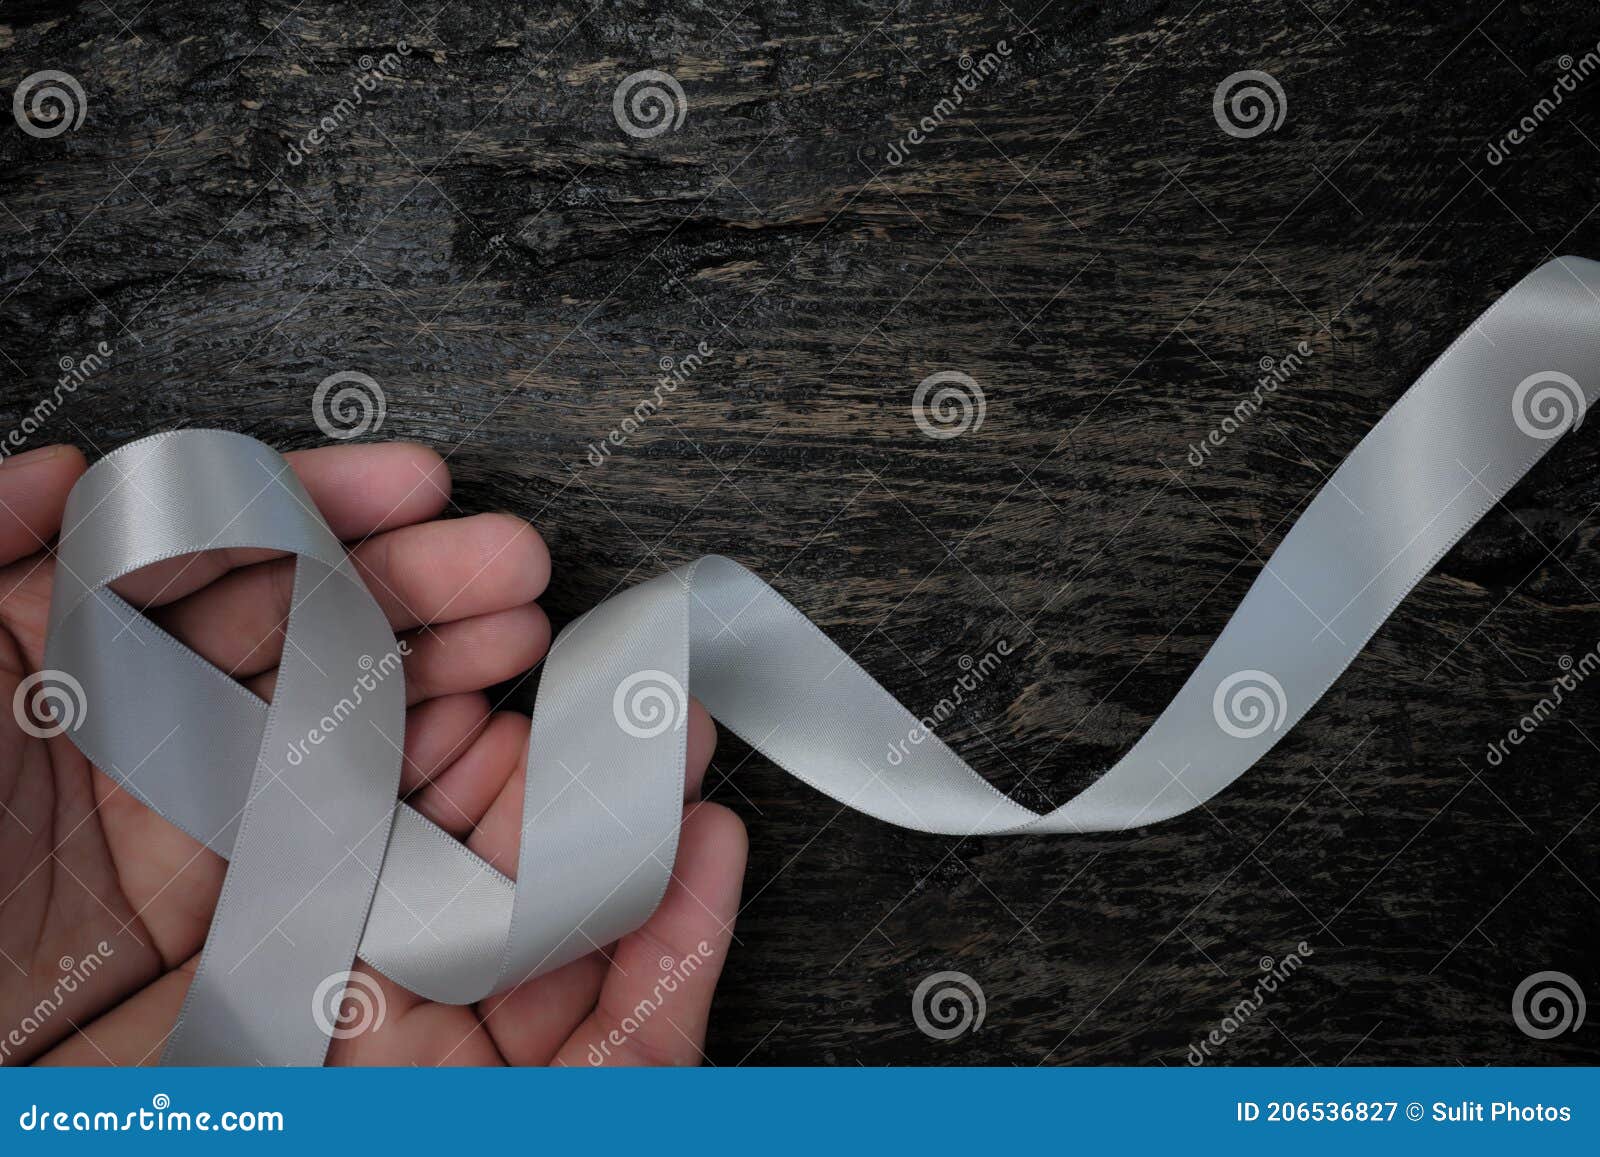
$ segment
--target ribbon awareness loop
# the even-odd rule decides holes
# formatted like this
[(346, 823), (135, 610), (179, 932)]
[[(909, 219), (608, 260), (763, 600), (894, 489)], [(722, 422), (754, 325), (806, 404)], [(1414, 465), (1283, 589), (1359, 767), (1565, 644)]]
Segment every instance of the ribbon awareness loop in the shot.
[[(105, 456), (77, 484), (66, 507), (45, 663), (82, 684), (84, 705), (66, 730), (73, 744), (128, 791), (231, 862), (189, 997), (163, 1057), (167, 1063), (320, 1064), (335, 1026), (316, 1006), (355, 957), (428, 999), (467, 1004), (553, 969), (640, 926), (661, 900), (677, 850), (689, 695), (769, 760), (838, 801), (891, 824), (950, 835), (1118, 831), (1177, 816), (1211, 798), (1263, 757), (1321, 697), (1415, 584), (1583, 415), (1600, 391), (1600, 264), (1567, 256), (1532, 271), (1463, 332), (1361, 441), (1302, 512), (1186, 684), (1124, 757), (1065, 805), (1041, 816), (999, 793), (772, 588), (735, 562), (712, 555), (613, 596), (568, 626), (551, 646), (532, 723), (516, 883), (397, 799), (406, 702), (395, 638), (347, 556), (279, 454), (249, 436), (194, 429), (142, 439)], [(297, 557), (293, 599), (276, 693), (268, 705), (164, 632), (110, 589), (119, 578), (153, 562), (220, 547), (267, 547)]]

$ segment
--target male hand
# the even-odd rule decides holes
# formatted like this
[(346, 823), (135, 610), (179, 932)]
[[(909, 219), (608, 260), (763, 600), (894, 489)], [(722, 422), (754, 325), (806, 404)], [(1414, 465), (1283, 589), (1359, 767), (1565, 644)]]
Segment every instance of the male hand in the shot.
[[(56, 445), (0, 462), (0, 1063), (145, 1064), (157, 1062), (182, 1005), (223, 881), (226, 862), (123, 791), (61, 736), (36, 739), (14, 716), (17, 684), (41, 667), (55, 560), (48, 543), (58, 533), (67, 493), (86, 466), (78, 450)], [(437, 454), (419, 445), (371, 444), (315, 449), (286, 456), (410, 652), (404, 662), (408, 707), (401, 791), (408, 802), (510, 878), (517, 870), (528, 719), (492, 709), (484, 690), (540, 662), (551, 640), (550, 623), (536, 603), (551, 572), (546, 544), (525, 521), (500, 513), (440, 520), (450, 498), (449, 470)], [(715, 743), (715, 724), (693, 701), (688, 720), (686, 799), (681, 840), (670, 889), (648, 924), (608, 948), (470, 1008), (430, 1003), (355, 962), (362, 984), (382, 995), (383, 1021), (358, 1035), (332, 1040), (329, 1064), (698, 1064), (713, 991), (729, 946), (747, 854), (740, 819), (718, 804), (696, 802)], [(272, 694), (289, 605), (294, 559), (261, 551), (229, 550), (173, 559), (128, 576), (114, 588), (172, 635), (264, 699)], [(701, 959), (665, 988), (662, 977), (690, 955)], [(140, 687), (128, 693), (159, 697), (162, 687)]]

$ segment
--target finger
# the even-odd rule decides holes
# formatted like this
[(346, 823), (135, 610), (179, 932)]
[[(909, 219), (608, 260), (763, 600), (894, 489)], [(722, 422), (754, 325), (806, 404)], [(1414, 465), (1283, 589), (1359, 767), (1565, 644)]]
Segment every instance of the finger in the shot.
[[(326, 447), (285, 455), (318, 510), (341, 541), (351, 541), (437, 517), (446, 507), (451, 492), (449, 470), (435, 450), (407, 442)], [(281, 556), (279, 551), (224, 549), (176, 557), (144, 568), (118, 581), (112, 589), (139, 607), (165, 605), (202, 588), (233, 569)]]
[[(201, 948), (223, 883), (227, 863), (192, 837), (172, 825), (98, 770), (94, 775), (95, 800), (107, 844), (120, 867), (118, 882), (166, 967), (171, 968)], [(416, 787), (427, 776), (436, 775), (472, 746), (474, 734), (485, 725), (486, 699), (480, 695), (460, 695), (430, 701), (408, 712), (402, 773)]]
[[(514, 1064), (544, 1063), (590, 1012), (610, 966), (604, 956), (592, 954), (479, 1007), (487, 1013), (426, 1003), (391, 981), (358, 965), (356, 971), (384, 1002), (386, 1017), (355, 1037), (333, 1041), (328, 1060), (336, 1064), (487, 1064), (498, 1060), (497, 1047)], [(495, 842), (507, 854), (495, 866), (515, 877), (528, 722), (511, 712), (494, 716), (467, 744), (467, 752), (450, 762), (449, 753), (478, 717), (482, 696), (463, 695), (431, 701), (409, 712), (406, 765), (415, 773), (448, 763), (411, 801), (457, 835), (466, 829), (465, 820), (488, 807), (509, 825), (497, 837), (480, 827), (470, 844), (483, 856)], [(164, 903), (147, 904), (144, 917), (169, 963), (188, 961), (47, 1055), (45, 1064), (155, 1064), (179, 1010), (221, 878), (221, 860), (193, 844), (194, 857), (179, 872), (157, 872), (146, 885), (135, 880), (132, 892), (157, 887), (182, 904), (173, 904), (189, 925), (179, 934)], [(689, 784), (697, 786), (715, 741), (714, 726), (699, 703), (691, 703)], [(701, 822), (689, 817), (678, 862), (681, 876)], [(139, 809), (152, 824), (162, 822), (122, 792), (119, 806)], [(742, 874), (742, 849), (735, 871)], [(671, 903), (675, 884), (662, 908)]]
[(435, 779), (468, 751), (490, 721), (489, 697), (480, 692), (471, 692), (423, 701), (407, 712), (404, 749), (406, 754), (402, 769), (400, 792), (405, 796)]
[[(505, 993), (478, 1003), (479, 1013), (502, 1056), (512, 1065), (546, 1065), (594, 1007), (611, 962), (609, 951), (589, 954)], [(499, 795), (468, 841), (469, 846), (509, 878), (516, 878), (523, 810), (525, 748)], [(690, 700), (686, 746), (685, 799), (696, 800), (716, 743), (716, 727), (708, 712), (698, 701)]]
[[(43, 657), (51, 597), (57, 565), (54, 555), (45, 554), (23, 558), (0, 570), (0, 621), (10, 633), (21, 650), (27, 667), (18, 669), (18, 674), (41, 669), (44, 665)], [(0, 518), (9, 517), (0, 506)]]
[[(326, 1062), (335, 1065), (495, 1065), (501, 1062), (487, 1033), (479, 1026), (470, 1007), (426, 1003), (387, 978), (356, 961), (339, 1014), (342, 1037), (331, 1040)], [(120, 1005), (81, 1029), (36, 1062), (44, 1065), (125, 1066), (158, 1064), (179, 1014), (200, 957), (195, 954)], [(300, 1015), (314, 1015), (308, 1007)]]
[[(522, 674), (541, 659), (549, 646), (550, 632), (548, 620), (536, 603), (433, 628), (406, 637), (403, 661), (408, 705), (431, 698), (484, 689)], [(244, 680), (244, 685), (260, 697), (270, 700), (276, 683), (278, 668)]]
[(86, 467), (83, 455), (73, 446), (59, 445), (45, 447), (0, 460), (0, 567), (42, 551), (49, 540), (58, 532), (68, 492)]
[[(464, 619), (529, 603), (544, 591), (551, 563), (543, 540), (527, 522), (507, 514), (486, 514), (453, 520), (429, 522), (376, 535), (355, 547), (351, 553), (358, 573), (396, 631)], [(282, 558), (234, 570), (188, 597), (160, 608), (150, 616), (162, 627), (214, 665), (242, 679), (259, 674), (280, 662), (294, 585), (295, 559)]]
[[(607, 973), (608, 960), (596, 953), (515, 990), (488, 1011), (481, 1029), (472, 1010), (424, 1003), (398, 985), (358, 965), (356, 971), (378, 989), (386, 1003), (386, 1019), (353, 1039), (335, 1041), (329, 1055), (330, 1063), (383, 1064), (490, 1064), (498, 1060), (497, 1047), (514, 1064), (536, 1063), (547, 1059), (574, 1026), (584, 1022)], [(179, 888), (199, 919), (188, 955), (177, 968), (52, 1051), (43, 1064), (153, 1064), (158, 1060), (189, 984), (210, 904)], [(647, 932), (680, 905), (685, 886), (710, 896), (714, 889), (695, 884), (708, 853), (716, 857), (733, 876), (733, 898), (716, 902), (732, 918), (743, 868), (744, 838), (738, 820), (714, 805), (699, 805), (686, 818), (675, 881)], [(495, 805), (520, 816), (521, 744), (514, 757), (515, 776), (503, 768), (495, 773), (506, 781)], [(427, 728), (408, 728), (408, 763), (429, 763)], [(704, 1013), (696, 1019), (692, 1009), (686, 1021), (698, 1042), (703, 1037)], [(727, 942), (720, 938), (706, 944), (718, 967)], [(637, 933), (618, 946), (619, 962), (631, 951), (641, 935)], [(515, 875), (515, 827), (511, 834), (511, 861), (501, 868)], [(721, 813), (709, 837), (703, 813)], [(700, 972), (699, 962), (686, 959), (678, 973)], [(691, 741), (691, 748), (710, 758), (710, 745)], [(484, 836), (474, 834), (478, 852), (484, 855)], [(524, 732), (527, 723), (511, 715), (499, 717), (516, 721)], [(438, 700), (430, 705), (435, 712), (450, 701)], [(220, 869), (220, 861), (205, 853), (204, 858)], [(601, 1039), (595, 1047), (618, 1051)], [(171, 877), (160, 886), (172, 891)], [(683, 932), (682, 920), (671, 922)], [(678, 984), (670, 975), (664, 983)]]
[(690, 698), (686, 726), (685, 783), (684, 796), (686, 801), (695, 801), (701, 797), (705, 775), (714, 754), (717, 738), (716, 724), (708, 712), (698, 700)]
[(180, 1011), (199, 958), (194, 954), (173, 970), (164, 974), (124, 1002), (87, 1025), (38, 1060), (37, 1064), (55, 1066), (150, 1066), (158, 1064)]
[(596, 1007), (557, 1053), (554, 1063), (573, 1065), (691, 1065), (700, 1063), (712, 997), (732, 939), (732, 926), (737, 913), (747, 852), (745, 829), (735, 814), (717, 804), (701, 803), (687, 809), (672, 879), (658, 909), (643, 927), (619, 940)]
[[(523, 804), (527, 751), (525, 742), (518, 751), (517, 760), (502, 778), (500, 791), (466, 841), (469, 847), (503, 874), (515, 880), (524, 819)], [(685, 801), (695, 800), (714, 749), (716, 738), (715, 724), (703, 706), (691, 698), (688, 719), (689, 736), (686, 744)], [(524, 733), (529, 725), (523, 720)]]
[(367, 541), (352, 553), (358, 571), (396, 629), (456, 621), (533, 602), (544, 592), (550, 573), (550, 556), (541, 536), (523, 519), (505, 513), (489, 513), (448, 521), (435, 521), (397, 531)]
[(343, 1035), (332, 1039), (325, 1063), (335, 1066), (411, 1065), (422, 1066), (496, 1066), (502, 1063), (488, 1035), (478, 1023), (471, 1006), (449, 1005), (426, 1001), (381, 974), (358, 962), (354, 966), (339, 1015)]
[(541, 977), (483, 1001), (476, 1006), (483, 1025), (506, 1063), (515, 1066), (547, 1065), (593, 1009), (611, 962), (607, 956), (593, 951)]
[(202, 947), (226, 873), (227, 862), (186, 832), (174, 826), (97, 768), (93, 777), (99, 825), (118, 870), (118, 883), (161, 959), (163, 968), (172, 968)]
[(528, 671), (547, 654), (551, 638), (550, 622), (539, 605), (531, 603), (412, 633), (406, 640), (409, 652), (404, 659), (408, 703), (459, 692), (487, 688)]
[(524, 763), (529, 731), (528, 718), (510, 711), (493, 715), (481, 732), (449, 766), (407, 800), (420, 813), (459, 839), (470, 833), (487, 814), (511, 778)]
[(436, 518), (446, 509), (451, 493), (451, 477), (444, 459), (430, 447), (415, 443), (396, 442), (320, 447), (284, 455), (337, 538), (348, 543), (384, 531)]

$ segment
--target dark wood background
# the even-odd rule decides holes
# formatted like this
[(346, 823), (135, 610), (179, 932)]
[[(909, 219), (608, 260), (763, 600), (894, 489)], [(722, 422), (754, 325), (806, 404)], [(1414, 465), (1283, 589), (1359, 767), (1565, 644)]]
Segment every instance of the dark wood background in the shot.
[[(977, 4), (861, 0), (515, 4), (488, 0), (7, 3), (0, 7), (0, 87), (49, 67), (78, 77), (89, 100), (83, 127), (48, 140), (0, 130), (0, 413), (8, 427), (98, 340), (115, 352), (37, 437), (96, 450), (174, 424), (227, 425), (291, 448), (317, 442), (311, 391), (337, 369), (372, 374), (389, 400), (383, 435), (424, 440), (449, 453), (461, 511), (505, 507), (536, 520), (557, 560), (548, 606), (559, 624), (616, 587), (705, 552), (729, 553), (765, 575), (915, 710), (930, 710), (970, 657), (1007, 638), (1017, 653), (943, 731), (985, 773), (1032, 804), (1063, 801), (1128, 747), (1180, 684), (1318, 482), (1460, 329), (1519, 276), (1556, 253), (1600, 254), (1600, 75), (1590, 76), (1499, 166), (1485, 155), (1600, 38), (1600, 12), (1584, 1), (1384, 4), (1336, 0)], [(1299, 729), (1207, 810), (1125, 836), (955, 841), (897, 831), (839, 808), (723, 738), (710, 794), (744, 814), (754, 843), (736, 949), (713, 1015), (710, 1058), (731, 1063), (1181, 1063), (1250, 988), (1260, 960), (1308, 942), (1315, 955), (1216, 1055), (1220, 1063), (1600, 1062), (1600, 1024), (1538, 1042), (1512, 1024), (1511, 992), (1532, 971), (1562, 969), (1600, 996), (1596, 927), (1600, 909), (1600, 687), (1585, 687), (1500, 768), (1483, 753), (1600, 634), (1599, 437), (1586, 430), (1564, 441), (1418, 589)], [(909, 408), (918, 381), (947, 368), (972, 374), (988, 400), (982, 428), (945, 442), (921, 436)], [(620, 78), (645, 67), (671, 71), (689, 102), (682, 127), (647, 140), (621, 133), (610, 104)], [(910, 995), (923, 976), (966, 971), (986, 994), (982, 1029), (940, 1043), (913, 1025)], [(1224, 134), (1212, 116), (1213, 89), (1241, 69), (1268, 70), (1287, 94), (1284, 124), (1250, 140)], [(1199, 470), (1184, 457), (1276, 358), (1304, 339), (1316, 350), (1304, 370)], [(1006, 65), (899, 167), (885, 152), (998, 39), (1016, 46)], [(701, 339), (719, 352), (601, 467), (584, 455)], [(404, 40), (414, 48), (393, 77), (299, 166), (289, 147), (352, 90), (358, 67)]]

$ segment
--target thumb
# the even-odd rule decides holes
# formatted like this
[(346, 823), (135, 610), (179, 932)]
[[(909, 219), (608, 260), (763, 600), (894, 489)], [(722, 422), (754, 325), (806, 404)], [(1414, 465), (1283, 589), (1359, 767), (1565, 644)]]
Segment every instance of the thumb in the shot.
[(74, 446), (53, 445), (0, 460), (0, 567), (42, 550), (59, 529), (68, 492), (86, 468), (84, 457)]

